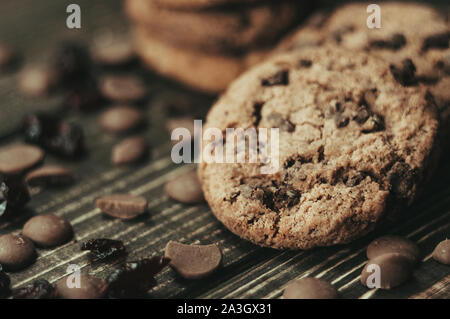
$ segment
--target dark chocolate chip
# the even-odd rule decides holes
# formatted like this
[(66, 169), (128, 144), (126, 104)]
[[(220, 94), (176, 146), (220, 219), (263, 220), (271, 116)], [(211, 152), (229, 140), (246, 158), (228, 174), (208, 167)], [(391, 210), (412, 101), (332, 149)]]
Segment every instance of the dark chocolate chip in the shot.
[(361, 132), (366, 134), (381, 131), (385, 129), (385, 127), (384, 119), (381, 115), (377, 114), (372, 114), (366, 122), (362, 125), (362, 129)]
[(411, 191), (414, 185), (415, 180), (417, 180), (418, 176), (418, 172), (410, 167), (408, 164), (401, 162), (396, 162), (393, 166), (388, 173), (387, 179), (391, 186), (391, 190), (392, 190), (395, 196), (405, 199), (409, 197)]
[(261, 115), (262, 109), (264, 105), (264, 102), (256, 102), (253, 107), (254, 107), (252, 115), (253, 121), (253, 125), (256, 129), (257, 128), (261, 120)]
[(407, 42), (405, 36), (397, 33), (393, 35), (390, 39), (384, 40), (373, 40), (369, 43), (369, 47), (371, 48), (378, 49), (385, 49), (398, 50), (405, 46)]
[(104, 196), (96, 200), (96, 206), (104, 213), (111, 216), (125, 220), (132, 219), (146, 212), (148, 204), (147, 200), (141, 196), (137, 196), (129, 194), (114, 194)]
[(53, 214), (47, 214), (43, 215), (39, 215), (32, 218), (26, 222), (22, 230), (22, 234), (32, 240), (37, 246), (44, 247), (54, 247), (68, 242), (73, 236), (73, 230), (71, 224), (63, 218)]
[(189, 172), (179, 176), (168, 182), (165, 186), (165, 190), (167, 195), (171, 198), (179, 202), (187, 204), (195, 204), (203, 202), (204, 198), (200, 183), (196, 172)]
[(417, 263), (420, 257), (420, 252), (419, 248), (415, 243), (410, 240), (403, 237), (391, 235), (387, 235), (374, 240), (371, 242), (367, 248), (366, 252), (368, 259), (373, 259), (378, 257), (384, 254), (393, 253), (398, 253), (410, 258)]
[(14, 290), (12, 294), (11, 299), (51, 299), (55, 297), (55, 289), (48, 281), (43, 279), (39, 279), (28, 285), (24, 287)]
[(301, 67), (308, 68), (312, 66), (312, 61), (307, 59), (301, 59), (299, 62), (299, 66)]
[(188, 279), (196, 279), (206, 277), (215, 271), (220, 267), (222, 259), (222, 252), (217, 244), (207, 245), (189, 245), (183, 244), (170, 240), (165, 249), (165, 257), (170, 258), (170, 266), (181, 276)]
[(268, 115), (267, 119), (272, 128), (278, 128), (282, 131), (288, 132), (292, 132), (295, 131), (295, 125), (290, 122), (289, 120), (284, 118), (281, 114), (277, 113), (270, 113), (272, 114)]
[(20, 177), (13, 177), (1, 178), (0, 176), (0, 217), (6, 218), (10, 217), (15, 213), (24, 207), (30, 199), (30, 195), (27, 188), (25, 184)]
[(417, 80), (415, 73), (416, 72), (416, 68), (412, 60), (408, 58), (402, 61), (402, 65), (398, 66), (391, 64), (390, 67), (391, 72), (397, 82), (398, 82), (404, 86), (409, 86), (416, 85), (418, 81)]
[(49, 187), (58, 187), (68, 185), (74, 182), (75, 178), (74, 172), (70, 169), (55, 165), (47, 165), (34, 170), (27, 174), (25, 180), (28, 185), (32, 187), (42, 187), (40, 186)]
[(354, 120), (359, 124), (362, 124), (366, 122), (370, 115), (370, 114), (369, 110), (365, 107), (360, 107), (362, 108), (359, 108), (355, 117), (354, 116)]
[(89, 250), (91, 253), (90, 258), (91, 256), (92, 261), (96, 262), (101, 261), (107, 261), (113, 259), (118, 259), (122, 258), (126, 254), (126, 250), (125, 246), (122, 241), (103, 238), (98, 239), (92, 239), (85, 242), (81, 244), (81, 250)]
[(103, 280), (84, 274), (80, 274), (79, 281), (79, 287), (76, 280), (71, 281), (71, 276), (75, 275), (70, 275), (61, 279), (56, 283), (55, 288), (55, 294), (57, 298), (66, 299), (99, 299), (104, 297), (106, 293), (107, 289), (107, 284)]
[(273, 198), (274, 204), (273, 202), (274, 209), (278, 211), (279, 210), (283, 208), (289, 208), (298, 204), (300, 199), (301, 195), (300, 191), (297, 190), (292, 187), (288, 186), (283, 186), (276, 190)]
[(351, 187), (357, 186), (358, 185), (364, 180), (365, 176), (366, 175), (360, 172), (355, 172), (349, 176), (346, 182), (346, 186)]
[(426, 51), (430, 49), (445, 49), (449, 48), (450, 34), (450, 32), (445, 32), (443, 33), (437, 34), (429, 36), (430, 37), (425, 38), (422, 47), (422, 51)]
[(30, 265), (36, 258), (36, 253), (35, 248), (31, 240), (26, 237), (19, 235), (8, 234), (0, 236), (0, 263), (6, 271), (15, 271), (20, 270)]
[(450, 265), (450, 239), (446, 239), (439, 243), (435, 248), (432, 255), (433, 259), (434, 259), (440, 263), (447, 265)]
[(344, 115), (341, 113), (336, 113), (334, 117), (335, 124), (337, 128), (342, 128), (347, 126), (349, 122), (349, 117)]
[(288, 85), (289, 83), (289, 71), (287, 70), (281, 70), (271, 76), (268, 77), (261, 80), (261, 85), (264, 86), (271, 86), (284, 85)]
[(294, 280), (288, 284), (283, 293), (283, 298), (286, 299), (334, 299), (338, 298), (338, 294), (335, 287), (329, 283), (321, 279), (313, 278), (304, 278), (302, 279)]

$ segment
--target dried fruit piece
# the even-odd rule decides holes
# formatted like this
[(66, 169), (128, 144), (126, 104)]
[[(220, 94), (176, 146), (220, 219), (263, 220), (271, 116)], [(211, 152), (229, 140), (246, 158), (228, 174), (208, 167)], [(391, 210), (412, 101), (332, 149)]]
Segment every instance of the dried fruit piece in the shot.
[(85, 242), (81, 244), (81, 250), (89, 250), (91, 253), (91, 257), (92, 261), (96, 262), (101, 261), (101, 262), (122, 257), (126, 254), (126, 250), (125, 246), (122, 241), (101, 238), (99, 239), (92, 239)]
[(78, 82), (89, 75), (91, 68), (91, 64), (89, 56), (85, 48), (79, 44), (74, 42), (64, 42), (58, 49), (55, 54), (53, 59), (56, 72), (58, 72), (60, 80), (65, 84), (73, 84), (74, 82)]
[(126, 298), (141, 297), (151, 288), (156, 285), (156, 282), (154, 276), (170, 263), (170, 259), (165, 257), (158, 256), (150, 258), (146, 258), (138, 261), (128, 262), (113, 271), (107, 279), (108, 289), (108, 296), (111, 298)]
[(43, 279), (39, 279), (28, 285), (22, 288), (13, 291), (11, 299), (50, 299), (54, 298), (55, 292), (54, 288), (48, 281)]
[(20, 178), (7, 177), (9, 178), (0, 178), (0, 217), (6, 217), (10, 216), (13, 212), (19, 210), (25, 206), (30, 199), (30, 195), (26, 186)]
[(8, 275), (4, 272), (1, 263), (0, 265), (0, 298), (4, 298), (10, 294), (10, 279)]

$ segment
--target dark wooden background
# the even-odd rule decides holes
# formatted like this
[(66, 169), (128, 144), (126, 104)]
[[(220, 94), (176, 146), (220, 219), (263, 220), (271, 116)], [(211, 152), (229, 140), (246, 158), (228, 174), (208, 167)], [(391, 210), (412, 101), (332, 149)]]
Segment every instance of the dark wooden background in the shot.
[[(151, 142), (153, 151), (149, 161), (130, 168), (112, 168), (109, 160), (111, 147), (121, 138), (101, 132), (97, 124), (98, 113), (80, 114), (65, 112), (61, 107), (62, 93), (46, 99), (32, 99), (24, 96), (16, 89), (17, 73), (0, 74), (0, 147), (22, 139), (16, 131), (21, 118), (27, 112), (39, 110), (62, 112), (66, 118), (84, 125), (89, 155), (80, 162), (63, 162), (48, 155), (45, 163), (61, 163), (74, 169), (79, 177), (76, 185), (64, 189), (35, 191), (26, 211), (11, 222), (0, 224), (0, 233), (19, 232), (25, 221), (33, 214), (53, 213), (69, 219), (74, 227), (78, 243), (72, 242), (54, 249), (39, 249), (37, 262), (23, 271), (11, 274), (13, 288), (19, 287), (39, 278), (53, 282), (64, 276), (69, 264), (77, 264), (87, 273), (104, 278), (111, 272), (111, 264), (90, 264), (86, 252), (80, 251), (79, 242), (92, 238), (104, 237), (123, 240), (129, 252), (128, 260), (163, 254), (166, 243), (171, 239), (186, 243), (219, 243), (224, 253), (223, 267), (208, 279), (189, 281), (178, 278), (171, 269), (167, 269), (157, 276), (158, 286), (150, 291), (151, 298), (279, 298), (286, 284), (292, 279), (310, 276), (320, 277), (334, 284), (343, 298), (450, 298), (450, 267), (435, 262), (430, 255), (436, 244), (450, 235), (450, 168), (448, 156), (445, 156), (434, 180), (430, 183), (421, 199), (405, 212), (405, 218), (351, 244), (304, 251), (280, 251), (258, 247), (235, 236), (224, 228), (212, 215), (207, 205), (185, 206), (168, 199), (163, 190), (164, 183), (178, 174), (195, 168), (189, 165), (177, 166), (170, 159), (170, 139), (164, 128), (164, 119), (167, 115), (167, 105), (178, 98), (195, 101), (199, 110), (208, 109), (213, 99), (191, 93), (164, 79), (145, 71), (133, 69), (145, 78), (149, 89), (149, 98), (143, 106), (149, 125), (143, 132)], [(128, 26), (121, 12), (121, 2), (116, 0), (101, 1), (77, 0), (82, 9), (82, 29), (76, 31), (65, 28), (66, 6), (74, 1), (50, 0), (27, 0), (13, 1), (1, 0), (0, 5), (0, 40), (16, 46), (25, 56), (25, 65), (47, 59), (55, 46), (63, 39), (74, 37), (86, 43), (98, 32), (110, 29), (121, 31)], [(375, 237), (385, 233), (403, 235), (417, 242), (423, 252), (423, 260), (408, 283), (391, 291), (369, 290), (359, 283), (360, 272), (366, 260), (365, 247)], [(101, 195), (115, 192), (128, 192), (145, 196), (149, 201), (149, 214), (137, 220), (126, 222), (105, 217), (94, 206), (94, 199)]]

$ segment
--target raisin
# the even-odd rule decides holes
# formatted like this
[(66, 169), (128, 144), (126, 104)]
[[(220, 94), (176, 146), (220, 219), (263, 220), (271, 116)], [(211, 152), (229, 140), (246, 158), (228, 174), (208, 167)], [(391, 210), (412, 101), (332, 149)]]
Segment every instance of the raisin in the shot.
[(277, 113), (272, 113), (267, 117), (268, 121), (272, 127), (277, 128), (278, 128), (282, 131), (288, 132), (292, 132), (295, 130), (295, 126), (288, 120), (284, 118), (281, 114)]
[(432, 48), (441, 49), (445, 49), (449, 48), (450, 34), (450, 32), (446, 32), (438, 34), (432, 35), (426, 38), (425, 39), (422, 46), (422, 51), (427, 51), (427, 50)]
[(369, 45), (371, 48), (380, 49), (385, 49), (398, 50), (402, 48), (402, 47), (406, 45), (406, 39), (404, 35), (400, 34), (394, 34), (390, 39), (386, 40), (375, 40), (371, 41)]
[(6, 178), (0, 178), (0, 217), (8, 217), (14, 212), (23, 208), (30, 199), (28, 189), (22, 179), (17, 177), (10, 177)]
[(57, 71), (61, 80), (65, 84), (71, 84), (75, 83), (80, 82), (88, 76), (90, 72), (91, 68), (91, 63), (89, 55), (84, 47), (77, 43), (73, 42), (64, 42), (59, 48), (55, 54), (54, 59), (53, 57), (55, 71)]
[(158, 256), (150, 258), (146, 258), (138, 261), (128, 262), (117, 268), (107, 277), (108, 291), (107, 293), (110, 298), (130, 298), (143, 296), (148, 290), (156, 285), (156, 281), (153, 277), (157, 274), (170, 263), (170, 259), (165, 257)]
[(76, 124), (64, 122), (60, 124), (58, 134), (48, 141), (48, 144), (46, 144), (48, 150), (58, 155), (69, 158), (75, 158), (81, 156), (84, 152), (84, 134), (82, 128)]
[(288, 85), (289, 83), (289, 71), (286, 70), (282, 70), (267, 78), (263, 79), (262, 78), (261, 85), (264, 86), (271, 86), (284, 85)]
[(55, 291), (53, 286), (46, 280), (42, 279), (37, 280), (31, 284), (19, 289), (13, 291), (12, 295), (12, 299), (50, 299), (54, 298), (54, 293)]
[(85, 81), (81, 84), (71, 87), (67, 94), (63, 103), (64, 106), (72, 110), (86, 112), (95, 110), (101, 107), (105, 102), (104, 98), (103, 98), (98, 89), (97, 85), (94, 80), (88, 80), (90, 81)]
[(404, 86), (407, 86), (416, 85), (418, 81), (417, 80), (416, 75), (415, 77), (416, 68), (414, 64), (411, 59), (410, 60), (409, 58), (402, 61), (402, 65), (399, 67), (392, 64), (390, 66), (391, 73), (392, 73), (396, 81), (397, 81)]
[(0, 298), (4, 298), (8, 296), (10, 293), (10, 279), (8, 275), (4, 272), (3, 271), (1, 263), (0, 265)]
[(88, 250), (92, 253), (90, 256), (93, 262), (104, 261), (124, 257), (126, 253), (126, 248), (122, 241), (121, 241), (102, 238), (98, 239), (92, 239), (85, 242), (81, 244), (81, 250)]

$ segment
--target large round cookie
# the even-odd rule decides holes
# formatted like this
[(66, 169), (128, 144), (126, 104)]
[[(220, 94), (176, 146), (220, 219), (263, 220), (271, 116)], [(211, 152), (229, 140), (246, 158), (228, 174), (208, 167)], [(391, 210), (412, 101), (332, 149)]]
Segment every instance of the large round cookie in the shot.
[[(388, 64), (374, 56), (333, 47), (317, 47), (280, 55), (248, 71), (234, 82), (209, 112), (204, 130), (214, 127), (224, 132), (228, 128), (269, 128), (276, 127), (280, 128), (279, 149), (280, 171), (274, 175), (261, 174), (261, 165), (245, 163), (227, 164), (202, 162), (199, 167), (199, 175), (206, 199), (217, 218), (234, 233), (259, 245), (277, 248), (304, 249), (348, 242), (371, 231), (385, 216), (412, 202), (419, 192), (424, 179), (432, 173), (436, 157), (436, 136), (438, 121), (432, 96), (420, 87), (404, 87), (393, 76)], [(209, 143), (204, 141), (205, 149)], [(230, 141), (226, 140), (226, 148)]]
[(175, 11), (157, 7), (149, 0), (126, 0), (125, 9), (129, 17), (137, 23), (146, 27), (158, 38), (174, 45), (215, 53), (239, 52), (273, 43), (289, 28), (297, 21), (308, 12), (308, 3), (286, 1), (280, 2), (266, 3), (256, 6), (237, 8), (196, 12)]
[(146, 65), (150, 68), (163, 75), (178, 81), (190, 87), (203, 92), (215, 94), (224, 91), (231, 82), (250, 66), (262, 60), (265, 56), (266, 52), (262, 50), (258, 51), (250, 52), (244, 55), (231, 56), (221, 55), (213, 55), (172, 46), (158, 39), (150, 34), (145, 30), (141, 28), (135, 28), (133, 33), (136, 50)]

